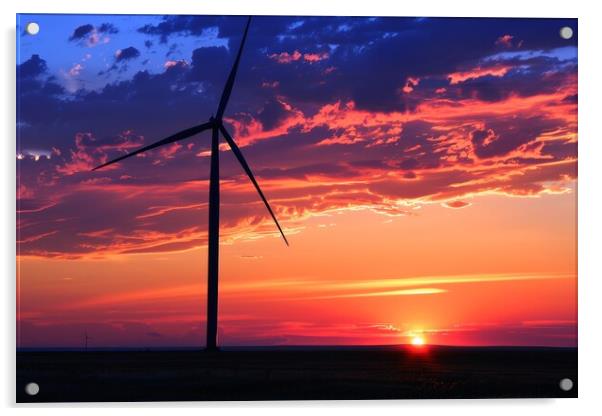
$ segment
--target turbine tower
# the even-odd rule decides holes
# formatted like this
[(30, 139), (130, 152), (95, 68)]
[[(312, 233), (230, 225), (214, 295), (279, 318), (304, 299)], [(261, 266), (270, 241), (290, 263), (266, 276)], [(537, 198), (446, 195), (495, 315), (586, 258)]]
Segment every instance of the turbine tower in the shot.
[(219, 170), (219, 136), (222, 135), (255, 188), (275, 223), (284, 241), (288, 247), (288, 242), (278, 221), (241, 151), (223, 124), (223, 116), (233, 88), (242, 52), (247, 36), (251, 18), (249, 16), (237, 55), (226, 82), (215, 116), (211, 116), (208, 122), (198, 125), (176, 133), (166, 138), (105, 163), (92, 170), (96, 170), (149, 150), (188, 138), (207, 130), (212, 130), (210, 166), (209, 199), (208, 255), (207, 330), (206, 350), (217, 350), (218, 292), (219, 238), (219, 209), (220, 205)]

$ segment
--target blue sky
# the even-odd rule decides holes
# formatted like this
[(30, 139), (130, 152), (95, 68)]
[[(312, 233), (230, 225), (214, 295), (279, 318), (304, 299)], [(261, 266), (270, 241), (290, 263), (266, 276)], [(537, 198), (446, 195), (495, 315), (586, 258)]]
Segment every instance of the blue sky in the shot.
[[(34, 54), (45, 57), (50, 73), (55, 74), (72, 93), (77, 89), (98, 89), (111, 82), (129, 78), (137, 71), (143, 69), (156, 73), (164, 70), (165, 57), (179, 61), (188, 57), (190, 50), (205, 46), (227, 46), (227, 39), (219, 39), (217, 27), (208, 29), (202, 37), (177, 36), (170, 42), (163, 43), (138, 32), (139, 28), (147, 24), (157, 24), (162, 20), (160, 16), (96, 15), (30, 15), (24, 14), (17, 17), (18, 51), (17, 63), (21, 63)], [(138, 63), (100, 77), (97, 74), (112, 67), (116, 51), (132, 46), (141, 51), (145, 51), (144, 58)], [(99, 33), (99, 39), (93, 44), (89, 41), (90, 37), (77, 41), (68, 41), (76, 28), (86, 25), (91, 25), (97, 28), (108, 21), (118, 29), (116, 33)], [(37, 35), (29, 36), (23, 31), (28, 22), (37, 22), (41, 29)], [(85, 67), (74, 80), (64, 75), (78, 64)], [(152, 41), (152, 45), (144, 44)]]

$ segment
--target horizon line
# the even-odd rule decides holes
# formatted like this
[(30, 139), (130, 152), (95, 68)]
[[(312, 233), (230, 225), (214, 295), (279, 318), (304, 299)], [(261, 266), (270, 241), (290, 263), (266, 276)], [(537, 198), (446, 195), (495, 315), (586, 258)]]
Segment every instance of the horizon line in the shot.
[[(372, 349), (395, 348), (401, 347), (415, 349), (438, 348), (491, 349), (578, 349), (578, 345), (572, 346), (532, 345), (509, 344), (481, 345), (426, 344), (417, 346), (410, 343), (400, 343), (398, 344), (373, 344), (369, 345), (361, 344), (333, 344), (311, 345), (298, 344), (284, 345), (240, 345), (220, 346), (219, 350), (223, 351), (270, 350), (313, 349)], [(100, 347), (88, 347), (87, 351), (82, 347), (51, 347), (47, 346), (39, 347), (17, 347), (15, 352), (120, 352), (137, 351), (144, 352), (197, 351), (206, 351), (206, 346), (175, 346), (153, 346), (146, 347), (140, 346)]]

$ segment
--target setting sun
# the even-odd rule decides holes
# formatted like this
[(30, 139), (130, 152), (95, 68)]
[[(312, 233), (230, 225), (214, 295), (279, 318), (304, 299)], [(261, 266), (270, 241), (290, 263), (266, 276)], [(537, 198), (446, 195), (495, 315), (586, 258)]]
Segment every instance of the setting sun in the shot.
[(413, 336), (411, 340), (411, 344), (415, 346), (421, 346), (425, 344), (425, 341), (423, 337), (419, 336)]

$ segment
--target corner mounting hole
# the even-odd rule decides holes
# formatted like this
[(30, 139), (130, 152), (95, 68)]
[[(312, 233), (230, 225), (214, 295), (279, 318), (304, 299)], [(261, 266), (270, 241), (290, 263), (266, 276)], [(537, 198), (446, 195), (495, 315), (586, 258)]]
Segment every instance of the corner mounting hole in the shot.
[(25, 391), (28, 395), (33, 396), (37, 395), (39, 392), (40, 388), (38, 384), (34, 382), (30, 382), (32, 383), (28, 383), (25, 387)]
[(31, 22), (27, 24), (25, 29), (27, 34), (32, 35), (36, 35), (39, 33), (40, 27), (36, 22)]
[(561, 38), (568, 40), (572, 38), (573, 36), (573, 31), (571, 27), (566, 26), (561, 28), (559, 33), (560, 33)]
[(564, 378), (559, 382), (559, 386), (561, 390), (565, 391), (569, 392), (568, 391), (572, 390), (573, 386), (573, 381), (569, 378)]

